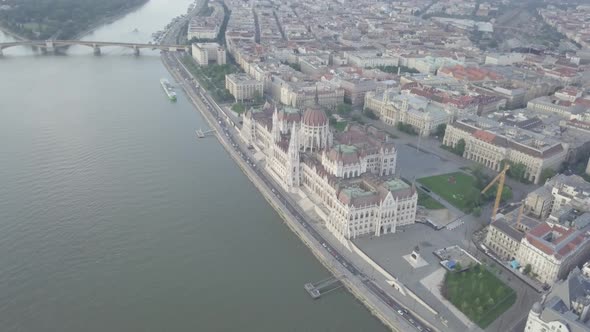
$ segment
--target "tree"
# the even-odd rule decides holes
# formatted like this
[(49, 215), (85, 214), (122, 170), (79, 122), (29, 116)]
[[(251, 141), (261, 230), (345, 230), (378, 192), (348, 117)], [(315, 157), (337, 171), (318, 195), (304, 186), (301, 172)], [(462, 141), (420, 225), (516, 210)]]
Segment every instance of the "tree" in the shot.
[(479, 207), (475, 207), (472, 211), (472, 212), (475, 217), (480, 217), (481, 215), (481, 211), (482, 213), (481, 207), (477, 206)]
[(415, 129), (414, 127), (409, 124), (406, 124), (402, 122), (398, 122), (396, 126), (398, 130), (399, 130), (408, 134), (413, 135), (418, 135), (418, 133)]
[(455, 265), (454, 270), (457, 271), (461, 271), (462, 269), (462, 267), (460, 263), (458, 261)]
[(526, 264), (526, 265), (523, 271), (524, 274), (527, 275), (531, 272), (532, 269), (531, 264)]
[(260, 92), (255, 92), (254, 94), (253, 103), (257, 105), (263, 104), (264, 103), (264, 99)]
[(504, 186), (503, 189), (501, 196), (501, 200), (503, 201), (507, 201), (511, 199), (513, 196), (513, 194), (511, 188), (507, 186)]
[(522, 163), (518, 162), (520, 163), (515, 163), (511, 164), (511, 166), (508, 172), (509, 175), (515, 179), (521, 181), (525, 179), (526, 171), (526, 166)]
[(350, 114), (352, 110), (352, 106), (348, 104), (342, 103), (338, 105), (336, 109), (338, 114), (342, 116), (345, 116)]
[(547, 179), (551, 178), (556, 175), (556, 171), (550, 168), (545, 168), (547, 169), (542, 170), (540, 177), (540, 183), (543, 184), (545, 183)]
[(245, 107), (242, 103), (238, 102), (233, 105), (232, 105), (231, 109), (235, 112), (239, 114), (244, 112), (245, 111)]
[(464, 154), (466, 143), (464, 139), (459, 139), (455, 147), (455, 153), (462, 156)]
[(371, 119), (374, 120), (378, 120), (378, 116), (372, 111), (368, 109), (367, 108), (364, 112), (365, 116), (366, 116)]
[(435, 136), (436, 136), (440, 139), (442, 139), (444, 137), (447, 125), (445, 124), (441, 124), (437, 126), (435, 132)]
[(512, 162), (508, 160), (502, 160), (500, 165), (502, 170), (507, 163), (510, 167), (510, 168), (507, 173), (507, 175), (511, 178), (518, 180), (520, 182), (524, 183), (528, 183), (529, 181), (527, 177), (527, 169), (526, 165), (520, 162), (516, 163)]

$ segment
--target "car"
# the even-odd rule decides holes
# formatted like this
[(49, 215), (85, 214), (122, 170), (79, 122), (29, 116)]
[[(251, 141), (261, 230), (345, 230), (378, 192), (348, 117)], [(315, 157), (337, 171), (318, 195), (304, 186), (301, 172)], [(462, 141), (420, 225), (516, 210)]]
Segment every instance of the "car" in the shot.
[(324, 248), (327, 248), (327, 246), (325, 242), (323, 242), (322, 245)]
[(408, 319), (408, 320), (411, 324), (415, 324), (414, 320), (411, 318)]
[(403, 316), (404, 314), (404, 312), (403, 311), (398, 309), (397, 311), (398, 313), (399, 314)]

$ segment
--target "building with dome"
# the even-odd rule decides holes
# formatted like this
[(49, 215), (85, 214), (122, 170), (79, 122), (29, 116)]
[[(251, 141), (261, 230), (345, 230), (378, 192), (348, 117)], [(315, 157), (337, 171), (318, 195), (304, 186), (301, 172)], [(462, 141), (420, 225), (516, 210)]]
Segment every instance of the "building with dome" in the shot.
[(317, 105), (308, 107), (302, 111), (295, 108), (286, 107), (279, 109), (266, 103), (262, 109), (248, 109), (243, 118), (243, 126), (240, 134), (243, 140), (264, 155), (264, 167), (287, 192), (311, 199), (315, 206), (315, 212), (322, 217), (327, 227), (342, 241), (364, 235), (378, 236), (396, 232), (398, 227), (414, 223), (417, 209), (417, 192), (415, 187), (396, 177), (397, 148), (385, 132), (373, 127), (354, 124), (349, 126), (342, 132), (333, 131), (330, 127), (328, 117), (322, 108)]
[(306, 109), (303, 114), (300, 131), (302, 148), (303, 151), (317, 151), (325, 149), (329, 146), (330, 131), (329, 130), (329, 120), (322, 108), (316, 105)]
[(550, 293), (547, 294), (543, 303), (535, 302), (530, 310), (524, 332), (590, 332), (590, 279), (582, 273), (578, 267), (571, 271), (566, 279), (560, 281), (554, 284)]

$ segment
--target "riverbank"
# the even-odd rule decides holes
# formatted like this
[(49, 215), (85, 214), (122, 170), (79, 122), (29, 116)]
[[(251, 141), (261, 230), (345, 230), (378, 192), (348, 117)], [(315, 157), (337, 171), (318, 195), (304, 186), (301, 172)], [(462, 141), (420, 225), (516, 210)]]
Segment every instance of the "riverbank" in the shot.
[[(274, 189), (269, 187), (252, 169), (234, 147), (229, 144), (224, 136), (222, 128), (210, 112), (206, 111), (204, 106), (201, 101), (195, 100), (190, 92), (186, 90), (181, 76), (177, 71), (172, 69), (164, 59), (163, 62), (164, 66), (184, 90), (187, 96), (193, 105), (203, 116), (211, 128), (214, 129), (218, 140), (243, 172), (256, 187), (263, 196), (269, 203), (279, 214), (291, 231), (295, 233), (306, 246), (310, 249), (312, 253), (333, 275), (341, 277), (341, 281), (351, 294), (361, 302), (376, 317), (386, 326), (393, 331), (401, 331), (398, 323), (395, 319), (395, 314), (381, 302), (382, 301), (369, 291), (363, 281), (342, 266), (334, 257), (328, 256), (324, 247), (312, 236), (307, 228), (303, 227), (297, 219), (285, 205), (281, 203)], [(281, 187), (277, 185), (277, 192)]]
[(0, 25), (0, 31), (7, 35), (8, 35), (18, 40), (28, 40), (28, 39), (9, 29), (5, 27)]

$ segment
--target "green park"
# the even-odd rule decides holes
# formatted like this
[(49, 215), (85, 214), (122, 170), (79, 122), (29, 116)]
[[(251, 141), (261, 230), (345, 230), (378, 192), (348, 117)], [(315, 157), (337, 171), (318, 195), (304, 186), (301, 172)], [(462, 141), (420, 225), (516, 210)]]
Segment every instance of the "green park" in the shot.
[[(466, 213), (473, 213), (478, 216), (481, 211), (481, 206), (487, 202), (493, 200), (496, 194), (497, 184), (491, 187), (485, 194), (481, 194), (481, 190), (491, 181), (490, 177), (483, 174), (479, 168), (471, 171), (473, 175), (461, 171), (421, 178), (417, 180), (422, 185), (454, 206)], [(510, 187), (504, 186), (502, 194), (502, 200), (508, 200), (513, 196)]]
[(463, 272), (454, 272), (448, 271), (445, 276), (441, 291), (443, 296), (481, 328), (485, 328), (515, 303), (517, 297), (515, 291), (504, 283), (484, 267), (479, 264)]

